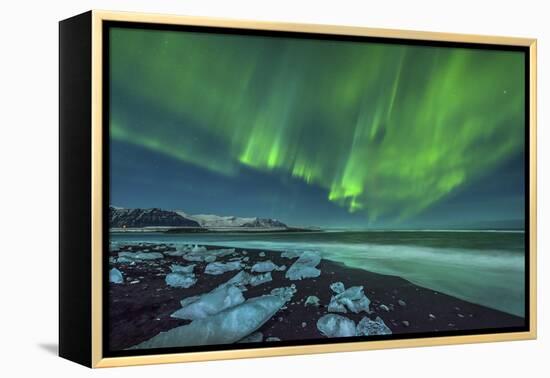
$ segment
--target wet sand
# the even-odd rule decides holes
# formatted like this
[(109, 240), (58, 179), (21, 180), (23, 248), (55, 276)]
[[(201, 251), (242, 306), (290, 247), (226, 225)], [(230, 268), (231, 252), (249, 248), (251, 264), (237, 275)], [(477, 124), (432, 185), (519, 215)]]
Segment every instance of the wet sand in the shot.
[[(394, 334), (518, 327), (525, 326), (523, 318), (464, 301), (411, 283), (399, 277), (378, 274), (359, 269), (346, 267), (342, 264), (323, 259), (317, 267), (322, 272), (319, 277), (292, 281), (284, 277), (286, 271), (272, 271), (273, 280), (255, 287), (248, 286), (248, 290), (242, 293), (246, 299), (270, 293), (272, 289), (295, 284), (297, 291), (292, 300), (256, 331), (262, 332), (264, 338), (275, 337), (284, 341), (326, 338), (317, 330), (316, 322), (322, 316), (329, 313), (327, 307), (333, 294), (329, 287), (331, 283), (340, 281), (347, 287), (363, 285), (365, 294), (371, 301), (371, 314), (362, 313), (356, 314), (351, 313), (341, 314), (357, 322), (365, 316), (372, 318), (381, 317)], [(190, 322), (169, 317), (172, 313), (181, 308), (180, 300), (208, 292), (236, 275), (238, 271), (227, 272), (220, 275), (204, 274), (206, 262), (193, 262), (198, 283), (189, 288), (176, 288), (166, 285), (165, 278), (172, 264), (189, 265), (183, 258), (165, 255), (163, 259), (137, 262), (133, 265), (120, 263), (110, 263), (110, 268), (115, 267), (121, 271), (124, 277), (124, 284), (109, 284), (109, 343), (112, 351), (122, 350), (149, 339), (159, 333)], [(296, 259), (282, 258), (280, 252), (264, 250), (248, 250), (236, 249), (234, 254), (216, 259), (223, 263), (239, 257), (249, 256), (245, 271), (257, 262), (269, 260), (278, 265), (286, 265), (287, 270)], [(176, 250), (172, 246), (163, 244), (132, 245), (117, 247), (109, 255), (116, 258), (119, 251), (143, 251), (164, 252)], [(320, 307), (304, 306), (305, 299), (313, 294), (320, 299)], [(264, 252), (266, 256), (260, 256), (260, 252)]]

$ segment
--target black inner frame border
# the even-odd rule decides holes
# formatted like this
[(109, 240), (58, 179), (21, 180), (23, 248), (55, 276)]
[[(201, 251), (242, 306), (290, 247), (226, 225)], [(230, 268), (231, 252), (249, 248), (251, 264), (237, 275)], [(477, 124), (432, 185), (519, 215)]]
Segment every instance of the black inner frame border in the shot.
[(102, 112), (102, 139), (103, 149), (102, 172), (102, 191), (103, 195), (102, 212), (102, 229), (103, 233), (102, 248), (102, 277), (108, 277), (109, 267), (108, 254), (104, 252), (109, 250), (109, 226), (107, 221), (110, 199), (110, 136), (109, 132), (110, 110), (110, 29), (115, 27), (133, 29), (143, 29), (161, 31), (172, 31), (270, 37), (375, 43), (489, 50), (511, 51), (522, 52), (524, 56), (524, 75), (525, 101), (524, 108), (525, 128), (524, 132), (525, 224), (524, 230), (525, 252), (525, 309), (524, 313), (525, 325), (521, 327), (515, 327), (412, 333), (380, 336), (362, 336), (338, 338), (325, 338), (289, 341), (210, 345), (204, 346), (177, 347), (134, 350), (111, 351), (109, 344), (109, 285), (104, 283), (102, 293), (102, 358), (182, 353), (269, 348), (286, 346), (327, 345), (342, 343), (354, 344), (358, 342), (388, 340), (420, 339), (456, 336), (496, 334), (518, 332), (528, 332), (530, 328), (530, 177), (530, 86), (530, 50), (528, 46), (513, 46), (492, 44), (423, 40), (381, 37), (341, 35), (317, 33), (263, 30), (205, 26), (177, 25), (124, 21), (102, 21)]

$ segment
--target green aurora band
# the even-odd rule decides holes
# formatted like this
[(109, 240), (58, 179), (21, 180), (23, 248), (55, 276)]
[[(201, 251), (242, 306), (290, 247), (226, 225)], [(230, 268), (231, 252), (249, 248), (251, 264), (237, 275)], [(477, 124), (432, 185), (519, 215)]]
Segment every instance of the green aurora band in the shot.
[(519, 52), (307, 39), (113, 28), (111, 32), (110, 68), (111, 84), (110, 132), (112, 138), (141, 146), (224, 175), (237, 175), (242, 166), (293, 177), (325, 189), (329, 200), (347, 208), (351, 212), (362, 211), (371, 221), (382, 215), (406, 220), (488, 172), (522, 150), (524, 143), (524, 55)]

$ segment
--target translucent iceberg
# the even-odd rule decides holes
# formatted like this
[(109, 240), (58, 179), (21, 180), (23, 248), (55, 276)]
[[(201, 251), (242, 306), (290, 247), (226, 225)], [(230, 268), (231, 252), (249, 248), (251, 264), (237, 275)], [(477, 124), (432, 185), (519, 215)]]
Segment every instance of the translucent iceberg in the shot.
[(271, 272), (274, 270), (281, 271), (286, 269), (286, 266), (278, 266), (271, 261), (272, 260), (268, 260), (266, 261), (258, 262), (252, 266), (251, 271), (260, 273)]
[(324, 335), (328, 337), (343, 337), (356, 336), (356, 326), (353, 320), (340, 315), (331, 314), (327, 314), (320, 318), (317, 322), (317, 327), (320, 332)]
[(231, 261), (226, 263), (216, 262), (212, 262), (207, 265), (205, 269), (205, 274), (218, 275), (223, 274), (223, 273), (231, 271), (238, 270), (242, 268), (242, 265), (240, 261)]
[(253, 276), (246, 272), (247, 271), (242, 270), (229, 280), (226, 284), (232, 284), (238, 287), (242, 290), (244, 290), (246, 285), (250, 284), (250, 278)]
[(216, 260), (216, 256), (214, 255), (202, 253), (188, 253), (182, 256), (185, 260), (192, 262), (206, 262), (208, 263), (213, 262)]
[(356, 329), (357, 335), (361, 336), (384, 335), (389, 335), (393, 333), (386, 325), (383, 320), (379, 316), (373, 321), (367, 317), (363, 317), (359, 322)]
[(191, 297), (187, 297), (180, 301), (181, 306), (184, 307), (200, 299), (200, 296), (193, 296)]
[(259, 332), (255, 332), (244, 338), (237, 342), (240, 343), (245, 343), (262, 342), (263, 340), (263, 333), (258, 331)]
[(197, 265), (193, 264), (185, 266), (173, 264), (170, 267), (171, 272), (176, 273), (184, 273), (186, 274), (193, 273), (194, 267)]
[(116, 263), (123, 264), (135, 263), (135, 260), (124, 256), (120, 257), (119, 256), (116, 260)]
[(267, 272), (262, 274), (256, 275), (250, 275), (249, 284), (252, 286), (257, 286), (264, 283), (272, 281), (272, 277), (271, 272)]
[(191, 251), (181, 256), (187, 261), (200, 262), (208, 262), (206, 263), (214, 262), (219, 257), (223, 257), (234, 253), (236, 249), (232, 248), (211, 250), (207, 250), (206, 247), (200, 246), (195, 246), (191, 248)]
[(190, 252), (187, 250), (177, 250), (175, 251), (168, 251), (164, 252), (164, 254), (172, 257), (181, 257), (185, 255)]
[(316, 296), (308, 296), (304, 304), (306, 307), (311, 305), (312, 306), (318, 307), (320, 304), (320, 299)]
[(300, 256), (288, 270), (285, 275), (287, 279), (294, 280), (300, 280), (304, 278), (312, 278), (320, 276), (321, 271), (315, 267), (320, 263), (321, 259), (320, 255), (316, 252), (306, 251), (300, 255)]
[(206, 247), (202, 246), (195, 245), (191, 248), (191, 252), (196, 253), (202, 253), (207, 251)]
[(286, 287), (276, 288), (271, 290), (271, 294), (274, 295), (281, 296), (279, 297), (285, 298), (285, 301), (289, 301), (296, 292), (297, 292), (296, 285), (292, 284), (290, 287)]
[(235, 253), (235, 248), (223, 248), (225, 249), (209, 250), (208, 253), (211, 254), (212, 254), (218, 257), (222, 257)]
[(248, 273), (244, 271), (241, 271), (227, 282), (227, 284), (233, 284), (238, 287), (245, 292), (245, 286), (247, 285), (256, 286), (268, 282), (272, 281), (271, 271), (269, 272), (257, 275), (253, 275)]
[(194, 285), (197, 281), (197, 280), (194, 274), (180, 273), (169, 273), (165, 279), (166, 284), (172, 287), (181, 288), (188, 288)]
[(211, 316), (202, 319), (194, 320), (189, 324), (177, 327), (165, 332), (160, 333), (148, 340), (134, 346), (128, 349), (142, 349), (221, 344), (234, 343), (256, 331), (289, 301), (296, 289), (291, 287), (275, 290), (270, 294), (249, 299), (243, 303)]
[(163, 259), (164, 257), (163, 253), (157, 252), (127, 252), (123, 251), (118, 253), (119, 259), (123, 258), (127, 259), (131, 261), (142, 260), (150, 260)]
[(244, 302), (244, 298), (240, 289), (233, 285), (223, 284), (210, 292), (202, 295), (184, 299), (182, 302), (183, 307), (172, 314), (171, 317), (175, 318), (192, 320), (201, 319), (218, 313), (228, 308), (235, 306)]
[(337, 312), (346, 313), (348, 310), (354, 313), (365, 312), (370, 313), (370, 300), (365, 295), (363, 291), (363, 286), (355, 286), (344, 290), (344, 285), (340, 282), (330, 284), (331, 289), (337, 294), (331, 297), (331, 300), (328, 307), (328, 312)]
[(112, 268), (109, 273), (109, 281), (112, 283), (118, 284), (123, 283), (124, 280), (123, 277), (122, 273), (116, 268)]
[(284, 251), (286, 252), (282, 252), (281, 257), (291, 259), (299, 257), (301, 254), (300, 252), (294, 251)]
[(343, 283), (341, 282), (335, 282), (330, 285), (330, 288), (334, 293), (339, 294), (345, 291), (345, 287)]

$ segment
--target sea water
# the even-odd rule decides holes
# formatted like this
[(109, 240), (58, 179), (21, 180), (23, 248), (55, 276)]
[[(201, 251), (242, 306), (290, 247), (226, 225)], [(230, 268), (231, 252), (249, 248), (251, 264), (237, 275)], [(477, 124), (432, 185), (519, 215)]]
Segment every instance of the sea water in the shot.
[(153, 233), (111, 233), (111, 240), (124, 243), (148, 242), (182, 244), (198, 244), (281, 251), (319, 251), (323, 258), (342, 263), (350, 267), (363, 269), (378, 273), (399, 276), (415, 284), (471, 302), (520, 316), (524, 316), (525, 306), (525, 234), (521, 231), (335, 231), (288, 233), (231, 233), (175, 234)]

